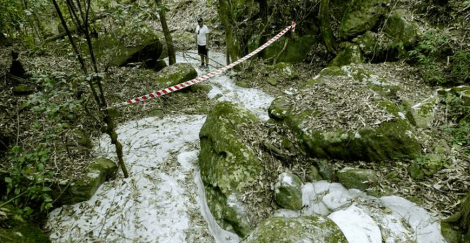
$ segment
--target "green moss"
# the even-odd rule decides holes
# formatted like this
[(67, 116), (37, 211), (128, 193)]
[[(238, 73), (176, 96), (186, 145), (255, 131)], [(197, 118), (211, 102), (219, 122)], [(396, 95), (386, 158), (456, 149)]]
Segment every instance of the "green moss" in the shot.
[(50, 241), (48, 237), (36, 226), (24, 219), (24, 218), (15, 212), (18, 210), (9, 205), (4, 205), (0, 210), (2, 214), (2, 227), (0, 227), (0, 242), (17, 243), (49, 243)]
[(366, 129), (360, 130), (356, 135), (350, 132), (332, 131), (326, 133), (317, 131), (308, 131), (301, 128), (302, 122), (310, 117), (313, 111), (308, 111), (296, 116), (288, 116), (287, 124), (295, 132), (300, 143), (300, 147), (313, 157), (320, 158), (331, 158), (347, 160), (379, 161), (404, 157), (414, 157), (419, 154), (420, 148), (419, 143), (407, 133), (412, 132), (412, 128), (405, 120), (399, 119), (383, 123), (376, 129)]
[(238, 139), (239, 135), (239, 125), (256, 122), (259, 120), (253, 113), (230, 102), (221, 102), (212, 108), (208, 115), (199, 135), (200, 139), (201, 149), (199, 156), (199, 164), (202, 178), (209, 195), (213, 195), (213, 197), (208, 197), (208, 204), (212, 213), (216, 212), (214, 216), (218, 222), (224, 222), (234, 228), (238, 234), (243, 235), (247, 233), (248, 224), (242, 215), (237, 213), (237, 217), (233, 216), (234, 209), (228, 206), (227, 198), (232, 195), (238, 195), (243, 193), (247, 185), (257, 176), (261, 173), (262, 168), (259, 159), (248, 146)]
[(441, 223), (441, 232), (442, 236), (446, 239), (448, 243), (461, 243), (462, 241), (462, 235), (459, 231), (458, 228), (454, 227), (448, 223), (442, 222)]
[(349, 74), (341, 68), (337, 66), (331, 66), (324, 69), (320, 72), (320, 77), (323, 76), (346, 76)]
[(171, 86), (179, 84), (193, 79), (197, 77), (197, 71), (188, 63), (179, 63), (163, 68), (156, 76), (155, 81), (159, 83), (163, 83), (166, 85)]
[(402, 9), (399, 9), (394, 11), (392, 15), (388, 19), (384, 27), (384, 31), (392, 38), (396, 41), (402, 42), (404, 46), (410, 46), (414, 44), (417, 40), (418, 25), (413, 22), (409, 22), (404, 19), (403, 16), (408, 15), (413, 15), (409, 13)]
[(342, 48), (342, 49), (338, 54), (328, 65), (329, 66), (337, 66), (339, 67), (347, 65), (353, 63), (362, 63), (365, 61), (359, 46), (356, 45), (348, 42), (344, 42), (341, 44)]
[(242, 241), (242, 243), (262, 243), (283, 242), (287, 243), (308, 242), (340, 243), (346, 243), (347, 241), (344, 235), (337, 225), (329, 218), (321, 216), (305, 216), (303, 217), (294, 218), (280, 217), (272, 217), (263, 222), (256, 230)]
[(341, 39), (349, 39), (356, 36), (366, 32), (366, 31), (371, 30), (388, 10), (388, 3), (391, 1), (375, 0), (359, 0), (350, 2), (349, 7), (346, 12), (341, 22), (339, 33)]

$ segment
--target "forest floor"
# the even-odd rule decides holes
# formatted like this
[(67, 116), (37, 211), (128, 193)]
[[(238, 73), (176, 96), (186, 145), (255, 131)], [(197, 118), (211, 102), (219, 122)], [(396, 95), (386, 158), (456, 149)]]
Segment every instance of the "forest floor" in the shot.
[[(26, 151), (36, 150), (41, 143), (51, 148), (51, 161), (45, 169), (53, 172), (55, 178), (62, 179), (80, 178), (93, 157), (90, 146), (80, 145), (76, 130), (82, 131), (94, 141), (101, 135), (101, 123), (98, 119), (99, 115), (90, 96), (86, 95), (82, 102), (84, 107), (88, 106), (90, 116), (86, 116), (84, 109), (72, 111), (72, 119), (63, 116), (50, 118), (48, 109), (38, 112), (25, 105), (40, 94), (47, 94), (50, 88), (44, 86), (45, 76), (52, 76), (56, 84), (64, 89), (63, 93), (48, 94), (49, 101), (58, 105), (72, 101), (72, 95), (76, 88), (68, 82), (78, 78), (80, 72), (78, 63), (73, 57), (57, 54), (54, 48), (49, 48), (40, 55), (34, 53), (20, 44), (0, 49), (0, 77), (5, 77), (0, 80), (0, 128), (10, 139), (11, 145), (19, 145)], [(401, 196), (417, 203), (442, 218), (449, 216), (459, 209), (460, 201), (469, 190), (470, 180), (469, 166), (470, 156), (454, 148), (449, 158), (452, 162), (450, 166), (420, 181), (413, 180), (407, 171), (410, 161), (395, 161), (388, 163), (374, 163), (334, 161), (335, 171), (347, 166), (373, 169), (381, 175), (380, 188), (391, 189), (391, 194)], [(206, 92), (196, 92), (176, 93), (140, 104), (125, 107), (119, 110), (122, 114), (117, 120), (117, 124), (150, 116), (164, 117), (169, 114), (204, 114), (216, 103), (207, 97)], [(156, 73), (151, 70), (141, 69), (137, 67), (110, 67), (105, 74), (104, 85), (110, 103), (121, 102), (165, 87), (157, 87), (154, 81)], [(196, 16), (202, 16), (208, 20), (217, 20), (217, 12), (214, 6), (207, 6), (206, 1), (180, 1), (174, 0), (169, 2), (170, 9), (174, 9), (168, 19), (169, 29), (176, 33), (191, 32), (196, 25)], [(298, 89), (305, 82), (315, 76), (322, 67), (311, 64), (302, 64), (294, 65), (300, 77), (290, 83), (279, 82), (275, 87), (266, 82), (267, 73), (263, 63), (252, 59), (253, 71), (261, 77), (255, 82), (249, 84), (250, 87), (260, 89), (274, 97), (289, 89)], [(403, 62), (374, 64), (374, 70), (382, 70), (375, 75), (384, 75), (388, 73), (401, 76), (410, 89), (409, 95), (415, 92), (428, 96), (436, 87), (424, 86), (419, 76), (419, 71)], [(422, 138), (423, 148), (429, 149), (436, 140), (443, 139), (452, 145), (452, 137), (442, 129), (442, 125), (448, 123), (446, 104), (441, 104), (433, 129), (418, 131)], [(13, 49), (21, 53), (20, 59), (26, 70), (33, 74), (33, 78), (18, 82), (8, 81), (5, 75), (11, 62), (10, 53)], [(13, 96), (12, 87), (20, 83), (33, 87), (35, 94), (28, 96)], [(222, 25), (210, 26), (213, 30), (213, 38), (219, 45), (213, 48), (223, 52), (224, 40)], [(177, 51), (186, 51), (194, 49), (194, 44), (184, 40), (174, 39)], [(13, 166), (8, 159), (8, 151), (2, 151), (0, 155), (2, 169), (8, 170)], [(50, 131), (48, 127), (58, 123), (67, 123), (71, 127), (60, 130)], [(301, 179), (306, 180), (305, 176), (306, 164), (301, 164), (291, 169), (298, 174), (305, 174)], [(158, 21), (150, 21), (149, 25), (157, 31), (162, 31)], [(461, 31), (463, 27), (456, 22), (447, 28)], [(399, 173), (390, 180), (385, 176), (394, 171)], [(415, 16), (425, 25), (424, 16)], [(459, 37), (464, 39), (464, 43), (470, 43), (466, 35)], [(243, 73), (233, 74), (233, 78), (242, 77)], [(104, 64), (100, 64), (99, 69), (104, 70)], [(48, 47), (55, 46), (51, 42)]]

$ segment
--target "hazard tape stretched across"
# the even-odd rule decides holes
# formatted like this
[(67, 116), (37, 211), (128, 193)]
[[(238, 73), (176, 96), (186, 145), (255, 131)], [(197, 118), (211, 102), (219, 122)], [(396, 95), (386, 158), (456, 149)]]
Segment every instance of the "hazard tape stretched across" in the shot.
[[(143, 96), (131, 99), (126, 102), (121, 103), (113, 105), (113, 107), (117, 107), (122, 106), (128, 104), (137, 103), (161, 96), (165, 95), (190, 86), (203, 81), (232, 68), (237, 65), (243, 62), (256, 54), (270, 45), (282, 36), (291, 29), (295, 32), (295, 27), (296, 23), (292, 21), (292, 25), (286, 28), (274, 37), (266, 42), (265, 44), (238, 60), (222, 68), (213, 71), (205, 75), (196, 78), (189, 81), (178, 84), (164, 89), (153, 92)], [(106, 107), (102, 108), (106, 110)]]

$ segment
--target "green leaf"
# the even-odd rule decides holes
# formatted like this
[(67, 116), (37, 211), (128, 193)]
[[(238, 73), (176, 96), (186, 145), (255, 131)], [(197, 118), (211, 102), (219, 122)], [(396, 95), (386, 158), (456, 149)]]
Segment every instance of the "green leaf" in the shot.
[(5, 177), (5, 182), (11, 184), (12, 183), (12, 179), (9, 177)]
[(52, 191), (51, 188), (47, 187), (43, 187), (42, 190), (43, 192)]

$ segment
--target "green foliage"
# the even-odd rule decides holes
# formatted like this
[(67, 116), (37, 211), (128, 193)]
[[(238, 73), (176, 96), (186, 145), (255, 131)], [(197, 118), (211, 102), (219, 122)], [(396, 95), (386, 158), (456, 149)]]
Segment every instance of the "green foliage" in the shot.
[(465, 105), (464, 101), (458, 96), (453, 96), (448, 103), (449, 111), (449, 118), (454, 125), (447, 125), (447, 124), (443, 126), (443, 130), (452, 135), (452, 143), (462, 147), (462, 150), (465, 152), (470, 153), (470, 112), (469, 114), (470, 107)]
[(458, 50), (452, 49), (452, 38), (447, 34), (436, 30), (432, 30), (425, 33), (414, 50), (408, 51), (408, 60), (421, 66), (421, 74), (424, 79), (431, 84), (436, 85), (453, 85), (465, 83), (470, 81), (470, 51), (464, 49)]
[(46, 165), (49, 161), (50, 150), (42, 147), (32, 151), (23, 153), (21, 147), (15, 145), (11, 150), (9, 156), (9, 160), (14, 165), (10, 167), (9, 176), (4, 179), (7, 185), (7, 193), (1, 199), (5, 201), (11, 201), (12, 205), (21, 210), (19, 213), (23, 214), (27, 216), (34, 212), (34, 208), (39, 207), (40, 212), (52, 208), (52, 199), (49, 193), (51, 190), (46, 184), (46, 179), (52, 177), (52, 173), (45, 171)]
[(461, 50), (463, 51), (459, 51), (451, 58), (452, 62), (452, 68), (450, 72), (450, 78), (458, 80), (462, 80), (463, 82), (470, 83), (470, 51), (468, 50)]
[[(67, 82), (68, 76), (64, 73), (57, 72), (50, 75), (40, 75), (36, 78), (42, 83), (43, 92), (34, 95), (25, 105), (31, 107), (32, 111), (46, 115), (48, 119), (43, 124), (46, 131), (42, 141), (46, 143), (55, 140), (68, 129), (71, 127), (71, 123), (75, 120), (77, 114), (81, 112), (82, 108), (81, 104), (83, 100), (77, 100), (73, 98), (73, 87)], [(35, 129), (40, 129), (39, 124), (35, 125)]]

